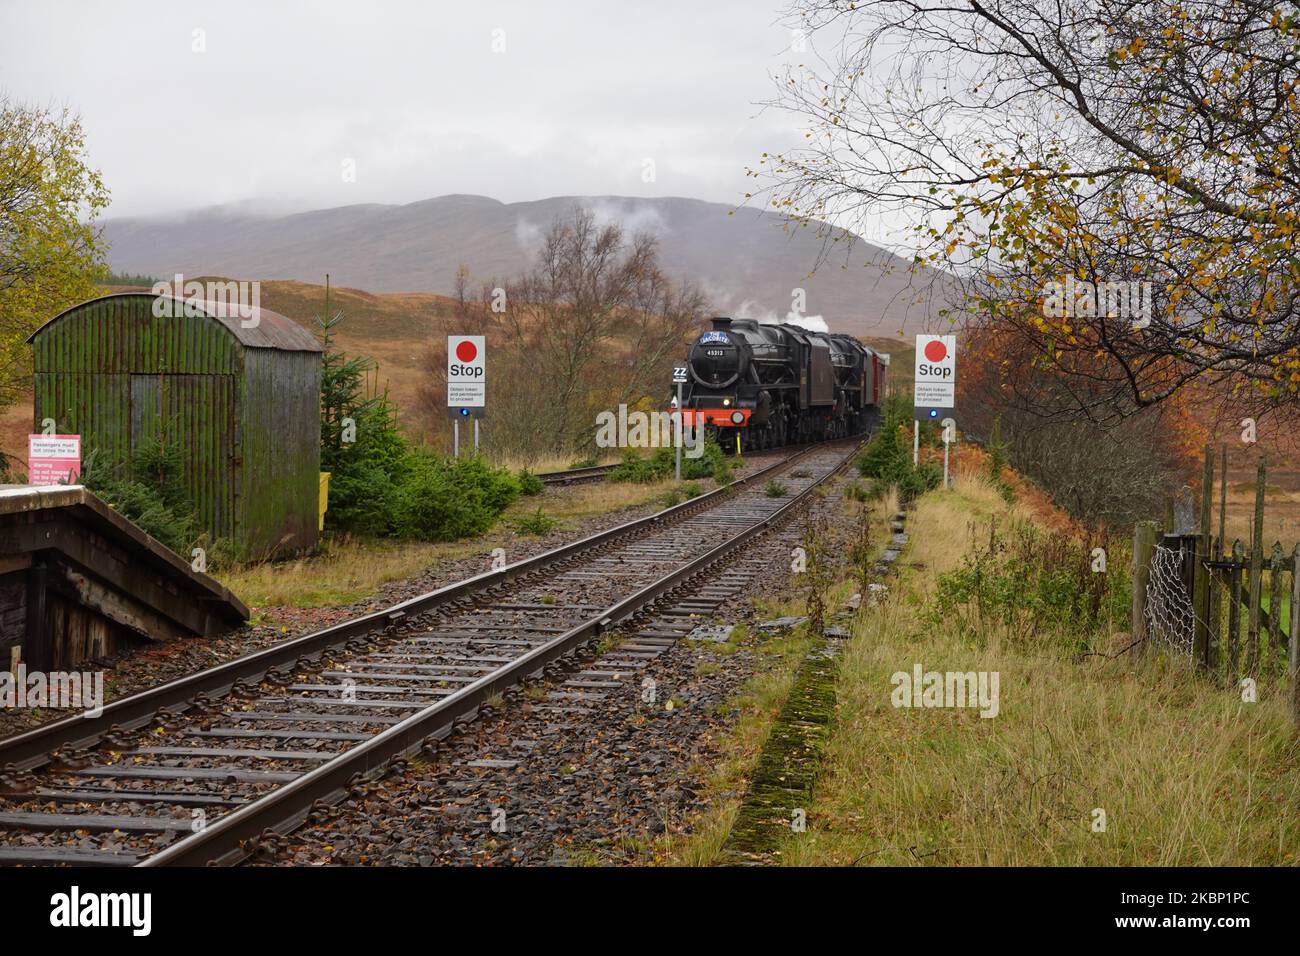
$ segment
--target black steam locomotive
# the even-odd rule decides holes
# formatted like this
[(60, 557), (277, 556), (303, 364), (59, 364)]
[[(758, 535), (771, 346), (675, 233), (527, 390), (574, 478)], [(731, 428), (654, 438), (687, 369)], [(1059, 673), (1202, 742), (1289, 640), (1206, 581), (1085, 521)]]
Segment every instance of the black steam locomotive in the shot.
[(888, 356), (879, 354), (846, 334), (815, 332), (791, 325), (762, 323), (749, 319), (714, 318), (711, 329), (701, 334), (688, 354), (688, 383), (683, 387), (682, 412), (686, 427), (700, 423), (727, 448), (734, 448), (737, 436), (742, 449), (759, 449), (800, 442), (853, 435), (867, 430), (877, 420), (884, 393)]

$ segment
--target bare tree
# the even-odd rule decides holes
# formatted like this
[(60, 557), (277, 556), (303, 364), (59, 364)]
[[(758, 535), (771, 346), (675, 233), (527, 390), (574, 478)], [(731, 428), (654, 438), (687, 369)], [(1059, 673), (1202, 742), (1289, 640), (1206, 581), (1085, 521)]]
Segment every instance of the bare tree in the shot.
[(492, 351), (490, 428), (494, 447), (527, 459), (548, 453), (569, 454), (593, 447), (596, 413), (625, 404), (655, 405), (667, 398), (670, 366), (684, 353), (688, 333), (701, 323), (707, 303), (694, 286), (673, 284), (661, 270), (655, 238), (648, 235), (627, 236), (618, 224), (599, 224), (589, 211), (579, 208), (554, 222), (544, 237), (534, 268), (513, 280), (485, 282), (476, 301), (464, 295), (469, 283), (468, 270), (458, 272), (455, 314), (434, 322), (435, 339), (428, 358), (429, 380), (421, 392), (421, 405), (430, 416), (445, 415), (445, 333), (470, 332), (486, 334)]

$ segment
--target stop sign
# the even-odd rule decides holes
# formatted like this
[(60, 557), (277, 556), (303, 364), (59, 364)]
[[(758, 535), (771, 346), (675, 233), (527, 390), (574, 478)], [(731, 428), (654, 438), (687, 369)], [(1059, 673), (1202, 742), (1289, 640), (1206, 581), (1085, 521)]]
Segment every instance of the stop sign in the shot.
[(448, 337), (447, 396), (448, 409), (453, 415), (471, 414), (477, 417), (485, 407), (486, 393), (485, 336), (463, 335), (452, 335)]

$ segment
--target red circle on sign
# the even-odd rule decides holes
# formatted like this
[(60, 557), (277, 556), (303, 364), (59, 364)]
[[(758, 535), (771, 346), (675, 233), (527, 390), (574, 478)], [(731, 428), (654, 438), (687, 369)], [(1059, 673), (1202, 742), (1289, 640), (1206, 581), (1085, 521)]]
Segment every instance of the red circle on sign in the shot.
[(462, 362), (470, 362), (474, 360), (478, 354), (477, 349), (473, 342), (465, 340), (457, 344), (455, 352), (457, 358)]
[(928, 342), (924, 348), (924, 354), (927, 360), (938, 363), (943, 360), (947, 355), (947, 350), (942, 341), (936, 339)]

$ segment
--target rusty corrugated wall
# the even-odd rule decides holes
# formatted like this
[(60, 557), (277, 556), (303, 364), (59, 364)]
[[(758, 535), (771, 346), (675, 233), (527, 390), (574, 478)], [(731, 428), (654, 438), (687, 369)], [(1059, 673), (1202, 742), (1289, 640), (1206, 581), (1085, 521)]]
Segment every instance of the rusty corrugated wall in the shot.
[[(320, 352), (303, 348), (251, 347), (242, 342), (239, 325), (208, 315), (153, 316), (153, 294), (120, 294), (95, 299), (67, 311), (33, 334), (35, 428), (39, 432), (43, 419), (54, 418), (56, 432), (83, 435), (83, 456), (95, 452), (119, 474), (127, 473), (133, 453), (146, 442), (158, 442), (160, 428), (181, 444), (185, 459), (185, 478), (202, 526), (213, 539), (230, 538), (240, 552), (252, 555), (311, 546), (317, 541)], [(267, 312), (266, 330), (280, 331), (289, 320)], [(265, 331), (242, 336), (259, 343), (268, 339)]]
[(243, 460), (242, 481), (238, 503), (246, 537), (260, 548), (288, 549), (314, 545), (319, 535), (320, 401), (321, 354), (317, 353), (250, 349), (245, 352), (245, 374), (241, 377), (240, 418), (239, 427)]

